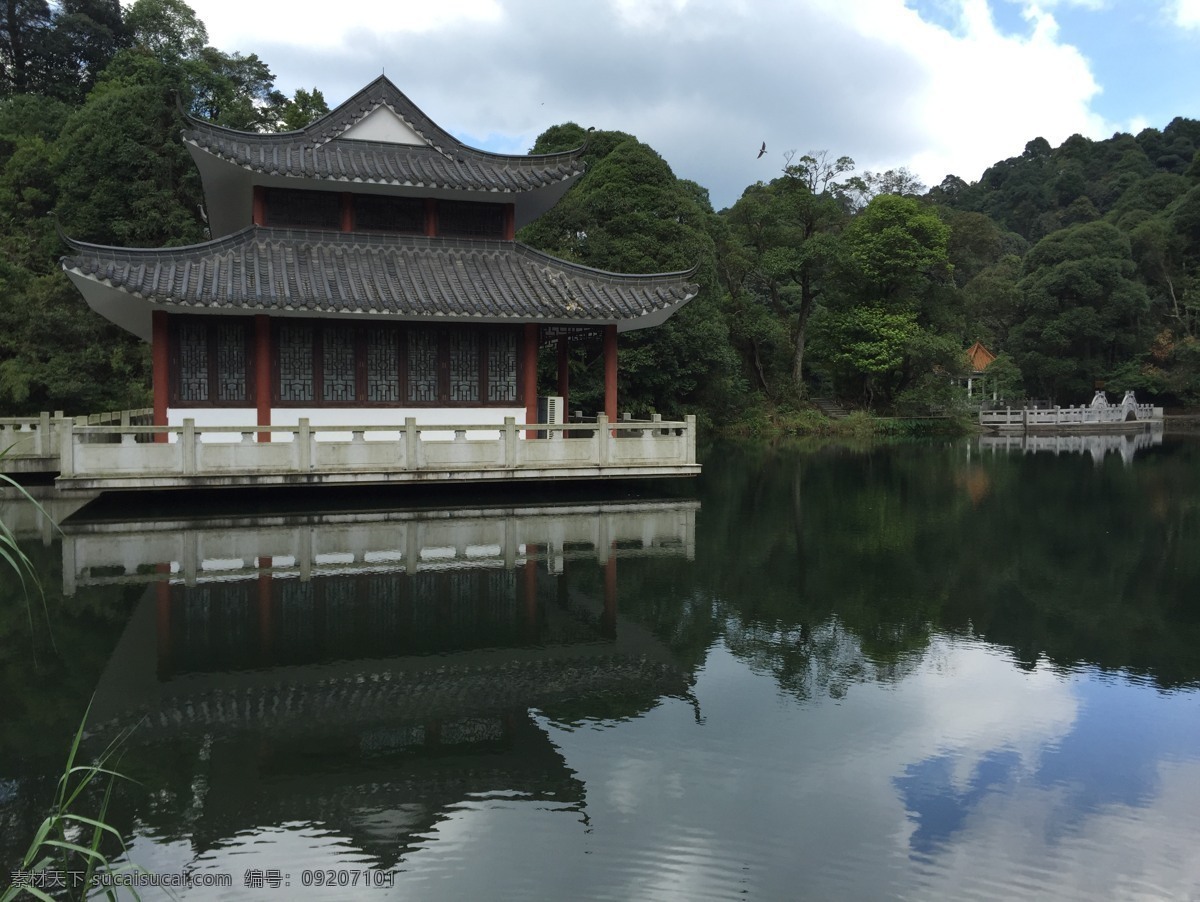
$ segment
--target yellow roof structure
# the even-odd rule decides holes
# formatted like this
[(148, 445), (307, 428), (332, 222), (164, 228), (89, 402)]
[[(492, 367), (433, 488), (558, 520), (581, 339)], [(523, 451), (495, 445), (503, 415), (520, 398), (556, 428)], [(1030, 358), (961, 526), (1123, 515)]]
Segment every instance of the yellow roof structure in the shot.
[(981, 342), (977, 341), (966, 351), (968, 360), (974, 373), (979, 373), (983, 371), (996, 359), (996, 355), (989, 350)]

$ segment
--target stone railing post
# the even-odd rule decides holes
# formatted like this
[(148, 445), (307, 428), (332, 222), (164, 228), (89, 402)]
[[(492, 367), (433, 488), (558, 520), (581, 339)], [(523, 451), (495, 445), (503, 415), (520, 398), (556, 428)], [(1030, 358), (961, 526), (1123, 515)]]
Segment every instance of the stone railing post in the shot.
[(183, 475), (195, 475), (197, 470), (197, 444), (198, 436), (196, 432), (194, 419), (188, 418), (183, 421), (182, 433), (179, 442), (181, 449)]
[(686, 433), (686, 464), (693, 465), (696, 463), (696, 419), (695, 415), (687, 415), (684, 420), (687, 424)]
[(404, 432), (406, 463), (406, 468), (412, 470), (420, 469), (422, 465), (421, 442), (419, 431), (416, 427), (416, 419), (408, 416), (405, 420)]
[(308, 418), (300, 418), (298, 424), (297, 440), (298, 446), (298, 468), (302, 473), (311, 471), (313, 464), (313, 451), (312, 442), (313, 436)]
[(48, 456), (52, 453), (51, 446), (50, 417), (49, 412), (41, 412), (39, 416), (38, 432), (35, 441), (35, 454), (38, 456)]
[(71, 419), (63, 418), (58, 421), (59, 463), (59, 472), (61, 477), (71, 477), (75, 475), (75, 448), (74, 425)]
[(604, 466), (608, 465), (610, 448), (609, 443), (611, 438), (610, 433), (608, 416), (603, 413), (597, 414), (597, 462), (599, 466)]
[(505, 417), (501, 445), (501, 465), (509, 469), (516, 467), (517, 462), (518, 442), (518, 435), (515, 418), (511, 417)]

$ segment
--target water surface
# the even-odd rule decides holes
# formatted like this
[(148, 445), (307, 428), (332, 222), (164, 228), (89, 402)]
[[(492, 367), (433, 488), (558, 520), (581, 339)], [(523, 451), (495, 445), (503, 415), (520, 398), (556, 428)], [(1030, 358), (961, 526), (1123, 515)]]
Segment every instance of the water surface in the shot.
[(26, 610), (7, 583), (0, 623), (0, 830), (6, 875), (33, 831), (89, 696), (91, 748), (131, 727), (121, 767), (140, 782), (120, 791), (111, 816), (129, 839), (129, 856), (150, 873), (229, 876), (232, 888), (176, 887), (178, 898), (347, 898), (349, 889), (303, 883), (372, 879), (377, 898), (678, 899), (1194, 898), (1200, 889), (1200, 529), (1200, 442), (1117, 438), (1034, 447), (983, 440), (879, 446), (731, 444), (711, 449), (698, 483), (557, 495), (536, 503), (498, 496), (406, 508), (402, 492), (314, 513), (294, 502), (254, 514), (192, 505), (148, 514), (130, 505), (68, 519), (61, 537), (30, 527), (27, 548), (40, 567), (48, 602)]

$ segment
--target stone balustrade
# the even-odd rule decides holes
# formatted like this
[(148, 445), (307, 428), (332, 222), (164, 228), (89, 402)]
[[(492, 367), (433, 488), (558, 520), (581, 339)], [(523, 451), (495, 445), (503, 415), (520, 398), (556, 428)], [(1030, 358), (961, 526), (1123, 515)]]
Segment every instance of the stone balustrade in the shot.
[(334, 485), (445, 481), (473, 482), (534, 479), (618, 478), (698, 475), (694, 416), (678, 421), (624, 419), (611, 423), (602, 414), (594, 423), (520, 424), (508, 417), (503, 424), (420, 425), (410, 417), (402, 425), (318, 426), (302, 419), (296, 426), (198, 426), (189, 419), (181, 426), (83, 426), (68, 420), (58, 421), (59, 488), (92, 491), (298, 485)]
[(1132, 405), (1111, 405), (1103, 407), (1084, 406), (1063, 408), (1010, 408), (981, 411), (979, 421), (981, 426), (988, 429), (1026, 431), (1032, 428), (1066, 427), (1076, 429), (1087, 427), (1115, 427), (1135, 423), (1162, 422), (1163, 408), (1145, 404)]

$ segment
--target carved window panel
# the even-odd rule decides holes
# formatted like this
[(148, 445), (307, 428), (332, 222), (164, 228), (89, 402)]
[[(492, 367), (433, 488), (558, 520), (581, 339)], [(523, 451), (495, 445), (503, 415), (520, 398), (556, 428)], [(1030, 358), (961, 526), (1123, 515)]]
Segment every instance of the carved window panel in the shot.
[(169, 404), (179, 406), (239, 406), (252, 402), (254, 393), (252, 381), (253, 363), (246, 320), (230, 318), (173, 317), (169, 319), (170, 341), (170, 377)]
[(279, 397), (284, 403), (309, 402), (314, 401), (314, 375), (313, 330), (311, 325), (296, 323), (281, 323), (278, 333), (278, 357)]
[(449, 331), (449, 400), (453, 403), (479, 402), (480, 378), (480, 359), (478, 331), (463, 329), (454, 329)]
[(400, 402), (399, 353), (398, 335), (394, 329), (375, 329), (368, 333), (366, 354), (367, 390), (367, 401), (373, 403)]
[(492, 403), (517, 402), (517, 334), (511, 330), (490, 333), (488, 337), (487, 372), (487, 400)]
[(352, 327), (327, 327), (322, 331), (322, 350), (323, 400), (327, 402), (352, 402), (356, 400), (355, 332)]
[[(520, 398), (519, 362), (520, 332), (510, 326), (482, 327), (453, 324), (433, 326), (384, 323), (354, 324), (316, 320), (278, 319), (274, 328), (274, 402), (287, 406), (513, 406)], [(253, 349), (248, 331), (242, 330), (241, 345), (232, 332), (220, 339), (222, 366), (228, 375), (220, 390), (222, 398), (244, 390), (253, 396)], [(215, 332), (209, 327), (209, 372), (216, 372)], [(214, 398), (219, 386), (214, 377), (209, 379), (210, 395)]]
[(191, 322), (180, 322), (177, 327), (177, 335), (179, 352), (178, 363), (179, 397), (181, 403), (196, 402), (208, 402), (210, 398), (209, 375), (208, 328), (203, 323)]
[(244, 401), (249, 397), (248, 384), (248, 363), (246, 330), (241, 323), (220, 324), (215, 328), (216, 352), (217, 397), (221, 402)]
[(438, 336), (436, 330), (425, 328), (412, 328), (407, 331), (407, 401), (414, 403), (432, 403), (438, 401)]

